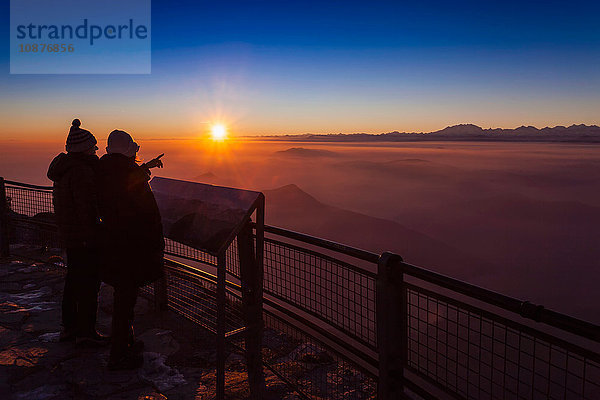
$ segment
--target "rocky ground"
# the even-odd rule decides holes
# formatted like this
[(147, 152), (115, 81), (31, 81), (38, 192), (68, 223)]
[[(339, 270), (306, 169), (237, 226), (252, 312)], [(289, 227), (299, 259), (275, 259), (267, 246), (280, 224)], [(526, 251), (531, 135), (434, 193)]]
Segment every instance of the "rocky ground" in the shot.
[[(0, 399), (210, 399), (215, 398), (215, 337), (172, 312), (156, 312), (146, 298), (140, 296), (136, 309), (136, 335), (145, 342), (144, 365), (137, 371), (113, 372), (107, 371), (108, 348), (94, 349), (77, 347), (73, 344), (58, 343), (58, 333), (60, 329), (60, 307), (65, 268), (61, 263), (41, 263), (13, 257), (0, 260)], [(243, 399), (248, 397), (247, 377), (244, 358), (239, 354), (231, 353), (227, 360), (227, 399)], [(101, 288), (98, 322), (99, 332), (110, 333), (112, 294), (109, 285)], [(293, 399), (297, 396), (289, 392), (285, 385), (274, 376), (267, 373), (268, 398)]]

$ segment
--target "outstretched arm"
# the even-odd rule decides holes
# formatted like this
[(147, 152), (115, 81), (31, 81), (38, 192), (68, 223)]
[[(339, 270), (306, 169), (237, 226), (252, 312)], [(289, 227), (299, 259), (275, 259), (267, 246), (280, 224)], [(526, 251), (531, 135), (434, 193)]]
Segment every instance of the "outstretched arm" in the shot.
[(164, 156), (164, 152), (155, 158), (139, 166), (145, 169), (150, 173), (149, 169), (157, 167), (159, 168), (163, 168), (163, 163), (160, 159)]

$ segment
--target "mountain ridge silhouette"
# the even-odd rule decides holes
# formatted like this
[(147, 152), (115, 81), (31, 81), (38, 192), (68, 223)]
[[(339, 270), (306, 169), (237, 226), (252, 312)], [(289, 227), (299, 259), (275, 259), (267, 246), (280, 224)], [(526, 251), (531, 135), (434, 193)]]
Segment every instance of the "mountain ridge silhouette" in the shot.
[(440, 130), (428, 132), (401, 132), (397, 131), (375, 134), (359, 133), (316, 134), (310, 133), (295, 135), (274, 135), (256, 136), (256, 138), (274, 140), (286, 140), (336, 142), (419, 141), (461, 140), (520, 141), (545, 141), (568, 142), (600, 142), (600, 127), (596, 125), (574, 124), (567, 127), (562, 125), (540, 128), (523, 125), (513, 129), (509, 128), (483, 128), (474, 124), (467, 123), (448, 126)]

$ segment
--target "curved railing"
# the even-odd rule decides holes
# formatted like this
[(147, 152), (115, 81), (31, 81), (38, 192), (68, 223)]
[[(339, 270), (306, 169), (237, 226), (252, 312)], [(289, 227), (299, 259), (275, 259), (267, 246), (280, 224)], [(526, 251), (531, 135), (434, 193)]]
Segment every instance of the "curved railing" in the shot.
[[(398, 256), (387, 252), (381, 255), (286, 229), (268, 226), (265, 230), (263, 291), (265, 334), (263, 355), (266, 366), (306, 398), (400, 398), (410, 391), (424, 398), (498, 399), (511, 398), (559, 398), (600, 399), (600, 326), (406, 263)], [(216, 259), (207, 254), (167, 239), (168, 301), (170, 308), (205, 328), (215, 330)], [(10, 222), (8, 235), (18, 235), (46, 247), (56, 246), (55, 231), (51, 219), (51, 188), (4, 180), (7, 201), (4, 216)], [(236, 242), (227, 250), (227, 321), (231, 344), (243, 346), (234, 333), (242, 328), (240, 273)], [(145, 291), (151, 295), (154, 289), (148, 286)]]
[[(359, 280), (363, 289), (361, 296), (371, 307), (361, 304), (358, 313), (355, 307), (344, 307), (336, 313), (352, 320), (352, 327), (369, 325), (371, 329), (360, 334), (335, 320), (289, 298), (283, 299), (287, 306), (311, 315), (318, 321), (326, 321), (337, 345), (355, 344), (351, 351), (377, 370), (382, 379), (380, 355), (391, 352), (403, 359), (405, 386), (423, 397), (438, 398), (582, 398), (587, 399), (600, 398), (600, 326), (517, 299), (403, 262), (400, 257), (389, 254), (385, 257), (315, 237), (274, 227), (265, 227), (265, 233), (275, 235), (280, 239), (265, 238), (265, 246), (275, 243), (292, 251), (301, 251), (321, 258), (312, 260), (312, 265), (337, 260), (330, 255), (284, 242), (285, 239), (337, 253), (338, 266), (347, 270), (337, 276), (345, 282), (340, 286), (353, 285)], [(281, 251), (271, 252), (265, 250), (265, 293), (272, 294), (268, 281), (270, 259), (280, 256)], [(368, 264), (360, 267), (339, 260), (342, 255)], [(377, 302), (386, 302), (384, 291), (391, 292), (394, 304), (385, 303), (377, 308)], [(276, 263), (279, 270), (291, 267), (279, 258)], [(391, 327), (381, 327), (381, 320), (394, 320)], [(394, 276), (383, 277), (385, 269), (391, 269)], [(287, 285), (295, 279), (285, 279)], [(295, 255), (286, 258), (296, 259)]]

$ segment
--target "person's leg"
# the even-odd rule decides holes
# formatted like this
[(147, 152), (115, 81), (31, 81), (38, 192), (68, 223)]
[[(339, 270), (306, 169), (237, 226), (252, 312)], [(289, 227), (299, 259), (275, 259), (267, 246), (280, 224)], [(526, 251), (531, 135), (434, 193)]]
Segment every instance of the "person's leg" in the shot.
[[(110, 356), (109, 367), (117, 365), (129, 356), (129, 351), (130, 337), (132, 330), (132, 326), (134, 314), (134, 309), (137, 297), (138, 288), (134, 286), (124, 285), (115, 287), (114, 296), (114, 305), (112, 327), (112, 342)], [(134, 360), (137, 362), (132, 363), (127, 361), (121, 366), (124, 368), (130, 367), (135, 368), (138, 360)]]
[(139, 289), (136, 287), (130, 287), (128, 302), (129, 306), (127, 310), (128, 314), (127, 316), (128, 320), (128, 344), (131, 344), (135, 340), (134, 335), (133, 320), (134, 322), (134, 311)]
[(60, 341), (66, 341), (75, 340), (77, 325), (77, 321), (76, 280), (78, 263), (77, 265), (77, 249), (66, 249), (67, 257), (67, 272), (65, 278), (65, 282), (62, 301), (62, 321), (63, 331), (60, 336)]
[(131, 287), (131, 293), (134, 297), (133, 302), (133, 307), (130, 308), (129, 315), (128, 326), (129, 324), (128, 346), (129, 350), (135, 352), (139, 353), (143, 351), (144, 347), (144, 342), (135, 338), (135, 333), (133, 325), (134, 317), (134, 311), (135, 305), (139, 291), (139, 287)]
[(76, 309), (74, 321), (75, 340), (78, 345), (95, 346), (100, 346), (108, 344), (108, 338), (98, 334), (95, 329), (97, 310), (97, 297), (100, 283), (97, 258), (93, 251), (87, 248), (70, 249), (68, 256), (69, 270), (70, 276), (69, 280), (70, 288)]
[(82, 259), (85, 259), (85, 268), (80, 277), (78, 291), (78, 336), (84, 336), (93, 337), (97, 336), (95, 325), (96, 325), (98, 302), (98, 295), (100, 284), (98, 260), (97, 251), (93, 249), (85, 249), (85, 253), (82, 255)]

